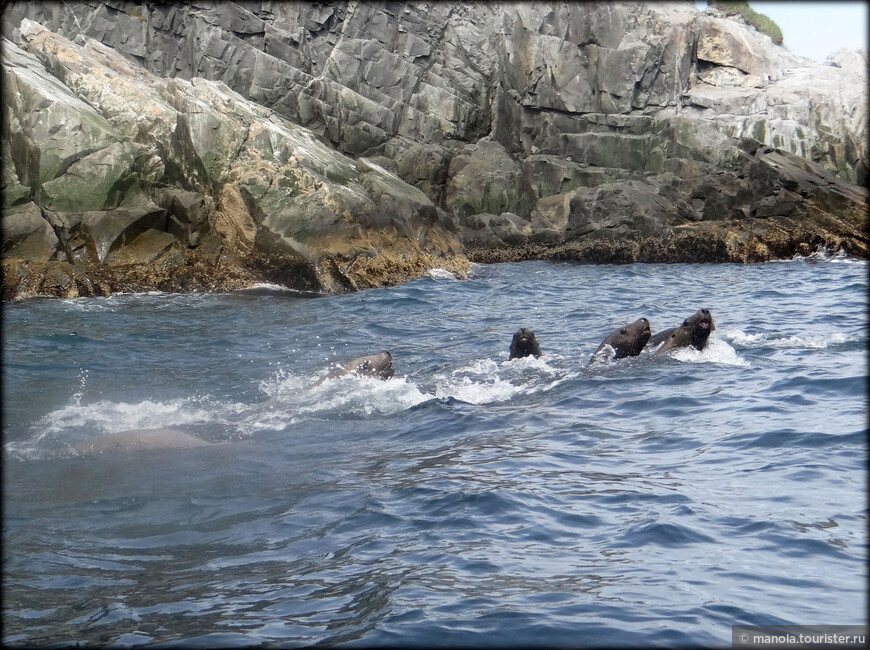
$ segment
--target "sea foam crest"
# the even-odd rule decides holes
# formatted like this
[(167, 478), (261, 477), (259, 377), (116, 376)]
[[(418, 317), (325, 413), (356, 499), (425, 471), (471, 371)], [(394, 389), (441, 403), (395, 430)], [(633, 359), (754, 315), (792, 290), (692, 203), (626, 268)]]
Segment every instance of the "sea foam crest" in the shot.
[(299, 404), (299, 412), (313, 414), (326, 412), (361, 415), (390, 414), (403, 411), (431, 398), (421, 392), (415, 384), (402, 377), (394, 377), (386, 381), (372, 377), (351, 374), (326, 380), (321, 384), (310, 388), (305, 403)]
[[(43, 415), (33, 426), (34, 435), (26, 439), (8, 443), (4, 448), (9, 453), (24, 458), (36, 458), (59, 449), (66, 449), (84, 440), (103, 435), (134, 429), (172, 428), (185, 425), (226, 421), (228, 410), (220, 405), (204, 404), (193, 398), (182, 398), (165, 401), (144, 400), (137, 403), (115, 402), (104, 400), (86, 404), (80, 404), (80, 394), (75, 394), (69, 404)], [(236, 405), (225, 405), (231, 412)]]
[(79, 404), (78, 400), (44, 416), (38, 424), (41, 432), (37, 439), (71, 429), (85, 429), (95, 433), (104, 434), (130, 429), (170, 427), (184, 424), (203, 423), (213, 420), (216, 415), (215, 409), (205, 408), (190, 398), (180, 398), (164, 402), (148, 400), (136, 403), (114, 402), (104, 400), (87, 404)]
[(750, 367), (750, 363), (738, 355), (737, 351), (724, 340), (717, 338), (711, 338), (703, 350), (699, 351), (694, 348), (690, 347), (677, 348), (669, 353), (672, 357), (680, 361), (690, 363), (713, 363), (738, 366)]
[[(252, 290), (269, 290), (278, 292), (293, 291), (293, 290), (286, 286), (281, 284), (265, 282), (258, 282), (253, 284), (246, 288)], [(243, 292), (246, 289), (242, 289)]]
[(806, 256), (796, 254), (793, 256), (793, 260), (826, 261), (843, 261), (847, 256), (845, 251), (842, 247), (835, 253), (831, 253), (827, 245), (822, 244), (818, 246), (816, 251)]
[(272, 377), (260, 383), (260, 390), (269, 397), (265, 402), (251, 406), (248, 415), (241, 424), (243, 430), (253, 431), (265, 429), (279, 430), (306, 417), (354, 416), (387, 415), (403, 411), (433, 397), (422, 392), (404, 377), (395, 377), (387, 381), (376, 378), (351, 374), (332, 378), (298, 376), (281, 369)]
[(818, 246), (816, 251), (808, 255), (804, 255), (797, 253), (789, 259), (783, 259), (771, 260), (767, 263), (771, 264), (795, 262), (819, 262), (842, 263), (866, 263), (866, 260), (858, 257), (850, 257), (842, 247), (832, 253), (826, 245), (823, 244)]
[(783, 336), (775, 333), (766, 333), (748, 334), (736, 328), (721, 331), (721, 335), (741, 347), (758, 347), (823, 349), (829, 346), (853, 341), (857, 339), (840, 332), (828, 334), (819, 334)]
[(463, 377), (457, 380), (441, 379), (436, 382), (435, 395), (438, 399), (452, 398), (472, 404), (482, 404), (507, 401), (521, 389), (507, 381), (497, 378), (486, 381), (475, 381), (468, 377)]
[(478, 359), (465, 366), (455, 369), (448, 375), (439, 375), (435, 377), (434, 394), (439, 399), (453, 398), (467, 403), (478, 404), (506, 400), (516, 392), (516, 388), (506, 381), (501, 380), (498, 375), (498, 363), (491, 359)]

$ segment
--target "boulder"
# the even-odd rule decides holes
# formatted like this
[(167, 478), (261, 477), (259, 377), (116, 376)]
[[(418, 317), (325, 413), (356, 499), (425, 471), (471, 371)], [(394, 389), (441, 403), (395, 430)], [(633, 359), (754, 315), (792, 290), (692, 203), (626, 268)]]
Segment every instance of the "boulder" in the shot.
[(49, 260), (54, 256), (58, 249), (59, 242), (54, 230), (49, 222), (42, 216), (42, 212), (35, 203), (31, 202), (24, 205), (4, 210), (0, 223), (2, 223), (2, 257), (32, 258)]

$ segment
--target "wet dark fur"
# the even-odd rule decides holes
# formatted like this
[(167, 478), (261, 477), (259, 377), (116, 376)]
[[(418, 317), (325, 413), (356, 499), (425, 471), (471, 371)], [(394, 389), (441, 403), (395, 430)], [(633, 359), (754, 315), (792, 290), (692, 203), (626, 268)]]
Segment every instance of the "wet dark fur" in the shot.
[(354, 373), (355, 374), (375, 377), (385, 380), (393, 377), (394, 373), (391, 354), (387, 351), (382, 351), (375, 354), (359, 357), (339, 365), (338, 367), (317, 383), (321, 383), (326, 380)]
[(510, 353), (509, 360), (517, 358), (526, 357), (532, 355), (539, 358), (542, 354), (541, 349), (534, 334), (530, 329), (523, 327), (518, 330), (514, 335), (510, 347)]
[(593, 360), (606, 346), (610, 346), (614, 351), (613, 360), (638, 355), (644, 349), (651, 337), (650, 325), (648, 319), (641, 318), (612, 332), (599, 346), (593, 355)]

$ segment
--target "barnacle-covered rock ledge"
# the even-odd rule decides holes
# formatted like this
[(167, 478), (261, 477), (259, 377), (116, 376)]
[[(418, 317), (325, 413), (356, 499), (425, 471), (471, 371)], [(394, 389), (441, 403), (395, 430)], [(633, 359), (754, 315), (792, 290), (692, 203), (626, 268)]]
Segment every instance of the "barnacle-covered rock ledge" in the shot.
[(78, 2), (10, 3), (3, 7), (2, 254), (4, 300), (41, 295), (68, 297), (148, 290), (227, 290), (267, 281), (303, 290), (335, 293), (400, 283), (439, 266), (463, 278), (472, 262), (554, 259), (599, 262), (759, 261), (812, 253), (820, 246), (868, 257), (867, 53), (841, 50), (822, 64), (795, 56), (746, 24), (695, 7), (694, 3), (217, 3), (161, 4), (89, 0)]

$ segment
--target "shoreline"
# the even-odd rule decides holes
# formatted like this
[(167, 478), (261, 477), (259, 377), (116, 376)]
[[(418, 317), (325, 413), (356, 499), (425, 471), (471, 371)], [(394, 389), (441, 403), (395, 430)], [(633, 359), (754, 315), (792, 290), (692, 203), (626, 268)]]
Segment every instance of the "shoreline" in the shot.
[[(468, 252), (469, 270), (462, 276), (441, 267), (434, 267), (414, 277), (409, 277), (401, 283), (371, 287), (373, 289), (399, 285), (425, 276), (434, 277), (444, 277), (448, 275), (457, 280), (468, 279), (475, 265), (483, 266), (527, 262), (546, 262), (604, 266), (608, 265), (623, 266), (637, 264), (733, 264), (748, 265), (802, 261), (813, 261), (826, 262), (842, 260), (870, 262), (870, 256), (850, 254), (841, 247), (833, 250), (825, 244), (821, 244), (811, 251), (809, 246), (801, 246), (802, 251), (788, 256), (749, 260), (727, 259), (713, 261), (701, 259), (684, 259), (672, 260), (650, 259), (623, 260), (619, 259), (576, 259), (553, 252), (553, 248), (539, 247), (530, 254), (526, 248), (522, 254), (508, 257), (509, 251), (498, 249), (472, 250)], [(58, 290), (53, 293), (46, 292), (42, 293), (26, 291), (11, 295), (7, 294), (5, 280), (3, 296), (0, 304), (8, 305), (31, 300), (63, 300), (81, 298), (106, 298), (118, 295), (157, 294), (215, 294), (245, 292), (261, 292), (267, 295), (288, 294), (300, 299), (325, 298), (344, 294), (298, 288), (278, 283), (254, 279), (245, 282), (237, 277), (223, 283), (214, 279), (197, 286), (182, 288), (164, 285), (163, 289), (153, 285), (136, 287), (128, 284), (117, 290), (113, 290), (105, 282), (84, 284), (80, 281), (63, 287), (55, 285)], [(4, 259), (4, 279), (6, 262)]]

